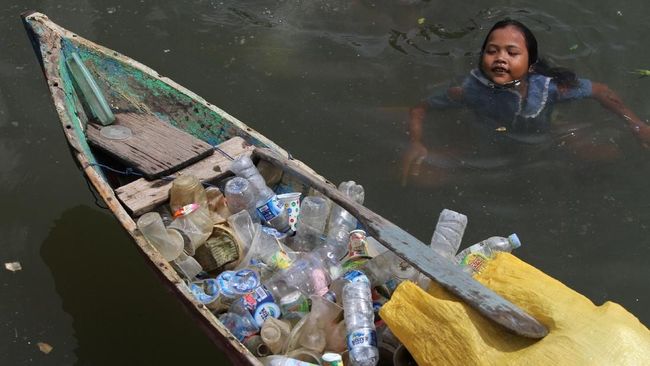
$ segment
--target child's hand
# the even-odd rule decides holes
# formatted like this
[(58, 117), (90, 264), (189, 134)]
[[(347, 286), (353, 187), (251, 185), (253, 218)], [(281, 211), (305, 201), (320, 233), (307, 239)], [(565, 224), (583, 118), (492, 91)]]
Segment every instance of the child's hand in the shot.
[(650, 125), (648, 125), (644, 123), (640, 123), (632, 127), (636, 137), (638, 138), (642, 146), (647, 149), (650, 149)]
[(409, 175), (419, 175), (420, 165), (423, 159), (427, 156), (428, 152), (427, 148), (420, 142), (411, 142), (409, 147), (403, 156), (402, 165), (402, 173), (401, 182), (402, 186), (405, 186)]

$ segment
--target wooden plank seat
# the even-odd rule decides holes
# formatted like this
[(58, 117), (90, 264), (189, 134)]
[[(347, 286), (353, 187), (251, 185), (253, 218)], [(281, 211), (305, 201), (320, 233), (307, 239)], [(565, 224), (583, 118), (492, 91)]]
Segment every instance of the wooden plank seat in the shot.
[[(117, 113), (115, 122), (110, 126), (104, 126), (94, 123), (89, 123), (87, 129), (88, 142), (121, 161), (127, 166), (137, 169), (146, 178), (151, 180), (159, 178), (172, 173), (214, 153), (213, 146), (161, 120), (154, 115), (134, 113)], [(126, 126), (131, 132), (131, 136), (124, 139), (111, 139), (102, 134), (102, 129), (114, 129)]]
[[(168, 196), (172, 181), (160, 179), (152, 181), (141, 178), (116, 189), (117, 196), (122, 203), (136, 216), (142, 215), (168, 200)], [(228, 156), (235, 158), (244, 154), (251, 155), (254, 147), (240, 137), (234, 137), (218, 145), (217, 148), (227, 154), (227, 156), (217, 151), (214, 154), (187, 167), (178, 171), (175, 175), (191, 174), (203, 181), (210, 181), (226, 175), (229, 171), (232, 160)]]

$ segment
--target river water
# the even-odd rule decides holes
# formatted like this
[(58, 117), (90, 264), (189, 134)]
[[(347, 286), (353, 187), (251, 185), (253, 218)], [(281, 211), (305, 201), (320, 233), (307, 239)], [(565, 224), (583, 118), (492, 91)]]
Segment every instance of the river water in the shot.
[[(650, 255), (650, 196), (645, 192), (650, 174), (650, 152), (642, 150), (620, 120), (592, 101), (577, 102), (560, 110), (558, 120), (569, 126), (582, 126), (578, 133), (599, 142), (599, 152), (578, 156), (561, 148), (535, 157), (526, 164), (493, 169), (425, 168), (420, 177), (401, 187), (398, 177), (400, 155), (406, 145), (406, 110), (453, 77), (463, 76), (474, 64), (487, 27), (507, 15), (527, 23), (539, 38), (540, 53), (586, 77), (607, 83), (644, 119), (650, 117), (650, 78), (640, 78), (631, 71), (650, 68), (650, 51), (645, 40), (650, 30), (647, 1), (495, 1), (488, 7), (483, 2), (322, 0), (124, 1), (84, 0), (57, 1), (5, 0), (0, 11), (0, 199), (2, 203), (0, 253), (1, 262), (21, 262), (21, 272), (0, 271), (0, 360), (2, 364), (76, 365), (228, 363), (169, 294), (164, 291), (141, 259), (130, 240), (107, 210), (101, 209), (72, 160), (36, 60), (20, 21), (19, 13), (32, 8), (82, 36), (126, 54), (168, 76), (263, 133), (334, 182), (352, 179), (366, 186), (367, 205), (428, 243), (439, 212), (445, 207), (466, 213), (470, 219), (463, 246), (490, 236), (518, 233), (524, 244), (515, 254), (598, 303), (613, 301), (622, 305), (646, 324), (650, 324), (649, 268), (646, 262)], [(447, 150), (459, 145), (467, 112), (448, 111), (432, 114), (427, 122), (427, 144)], [(55, 347), (48, 355), (38, 351), (38, 341)]]

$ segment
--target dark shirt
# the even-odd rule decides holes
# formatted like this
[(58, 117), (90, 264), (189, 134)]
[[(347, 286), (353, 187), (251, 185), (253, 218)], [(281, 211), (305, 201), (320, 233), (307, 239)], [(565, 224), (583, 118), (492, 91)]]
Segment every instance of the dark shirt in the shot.
[[(503, 88), (489, 81), (478, 69), (473, 69), (461, 84), (462, 92), (461, 101), (450, 99), (447, 89), (434, 94), (427, 98), (426, 102), (430, 108), (439, 109), (465, 107), (473, 111), (477, 117), (472, 123), (472, 130), (475, 130), (477, 143), (464, 153), (457, 153), (452, 157), (448, 156), (444, 159), (453, 159), (464, 165), (486, 168), (503, 165), (518, 159), (527, 159), (521, 153), (533, 152), (535, 150), (544, 149), (553, 138), (551, 131), (551, 117), (555, 104), (565, 101), (590, 97), (592, 93), (591, 81), (587, 79), (578, 79), (577, 86), (560, 89), (555, 81), (550, 77), (534, 73), (528, 75), (528, 85), (526, 99), (514, 88)], [(536, 145), (533, 150), (524, 146)]]
[(477, 124), (481, 129), (525, 143), (534, 143), (548, 135), (551, 125), (551, 115), (555, 104), (564, 101), (590, 97), (592, 93), (591, 81), (587, 79), (578, 79), (577, 87), (559, 89), (556, 82), (549, 77), (533, 73), (528, 75), (528, 93), (525, 99), (515, 88), (501, 88), (487, 79), (478, 69), (473, 69), (462, 83), (462, 101), (457, 101), (450, 99), (446, 91), (432, 95), (426, 101), (430, 108), (436, 109), (465, 106), (477, 114)]

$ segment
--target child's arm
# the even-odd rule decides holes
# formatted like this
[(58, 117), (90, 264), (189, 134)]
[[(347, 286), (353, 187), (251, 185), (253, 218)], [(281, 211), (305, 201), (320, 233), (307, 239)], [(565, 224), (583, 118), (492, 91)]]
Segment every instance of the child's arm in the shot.
[(601, 105), (617, 114), (626, 120), (635, 135), (640, 141), (645, 148), (650, 148), (650, 127), (644, 122), (632, 111), (626, 106), (616, 93), (612, 91), (609, 87), (602, 83), (592, 82), (592, 97), (599, 101)]
[[(409, 175), (418, 175), (420, 164), (427, 155), (428, 150), (423, 141), (423, 124), (429, 105), (427, 102), (422, 102), (410, 109), (409, 114), (408, 132), (409, 136), (409, 146), (403, 156), (402, 163), (402, 185), (405, 185)], [(462, 87), (452, 87), (447, 90), (447, 97), (450, 102), (460, 102), (462, 99)]]
[(405, 185), (409, 174), (418, 175), (419, 171), (419, 165), (429, 152), (422, 141), (423, 122), (428, 108), (426, 103), (422, 102), (409, 110), (408, 135), (409, 133), (409, 146), (403, 156), (402, 167), (402, 177), (401, 181), (402, 185)]

